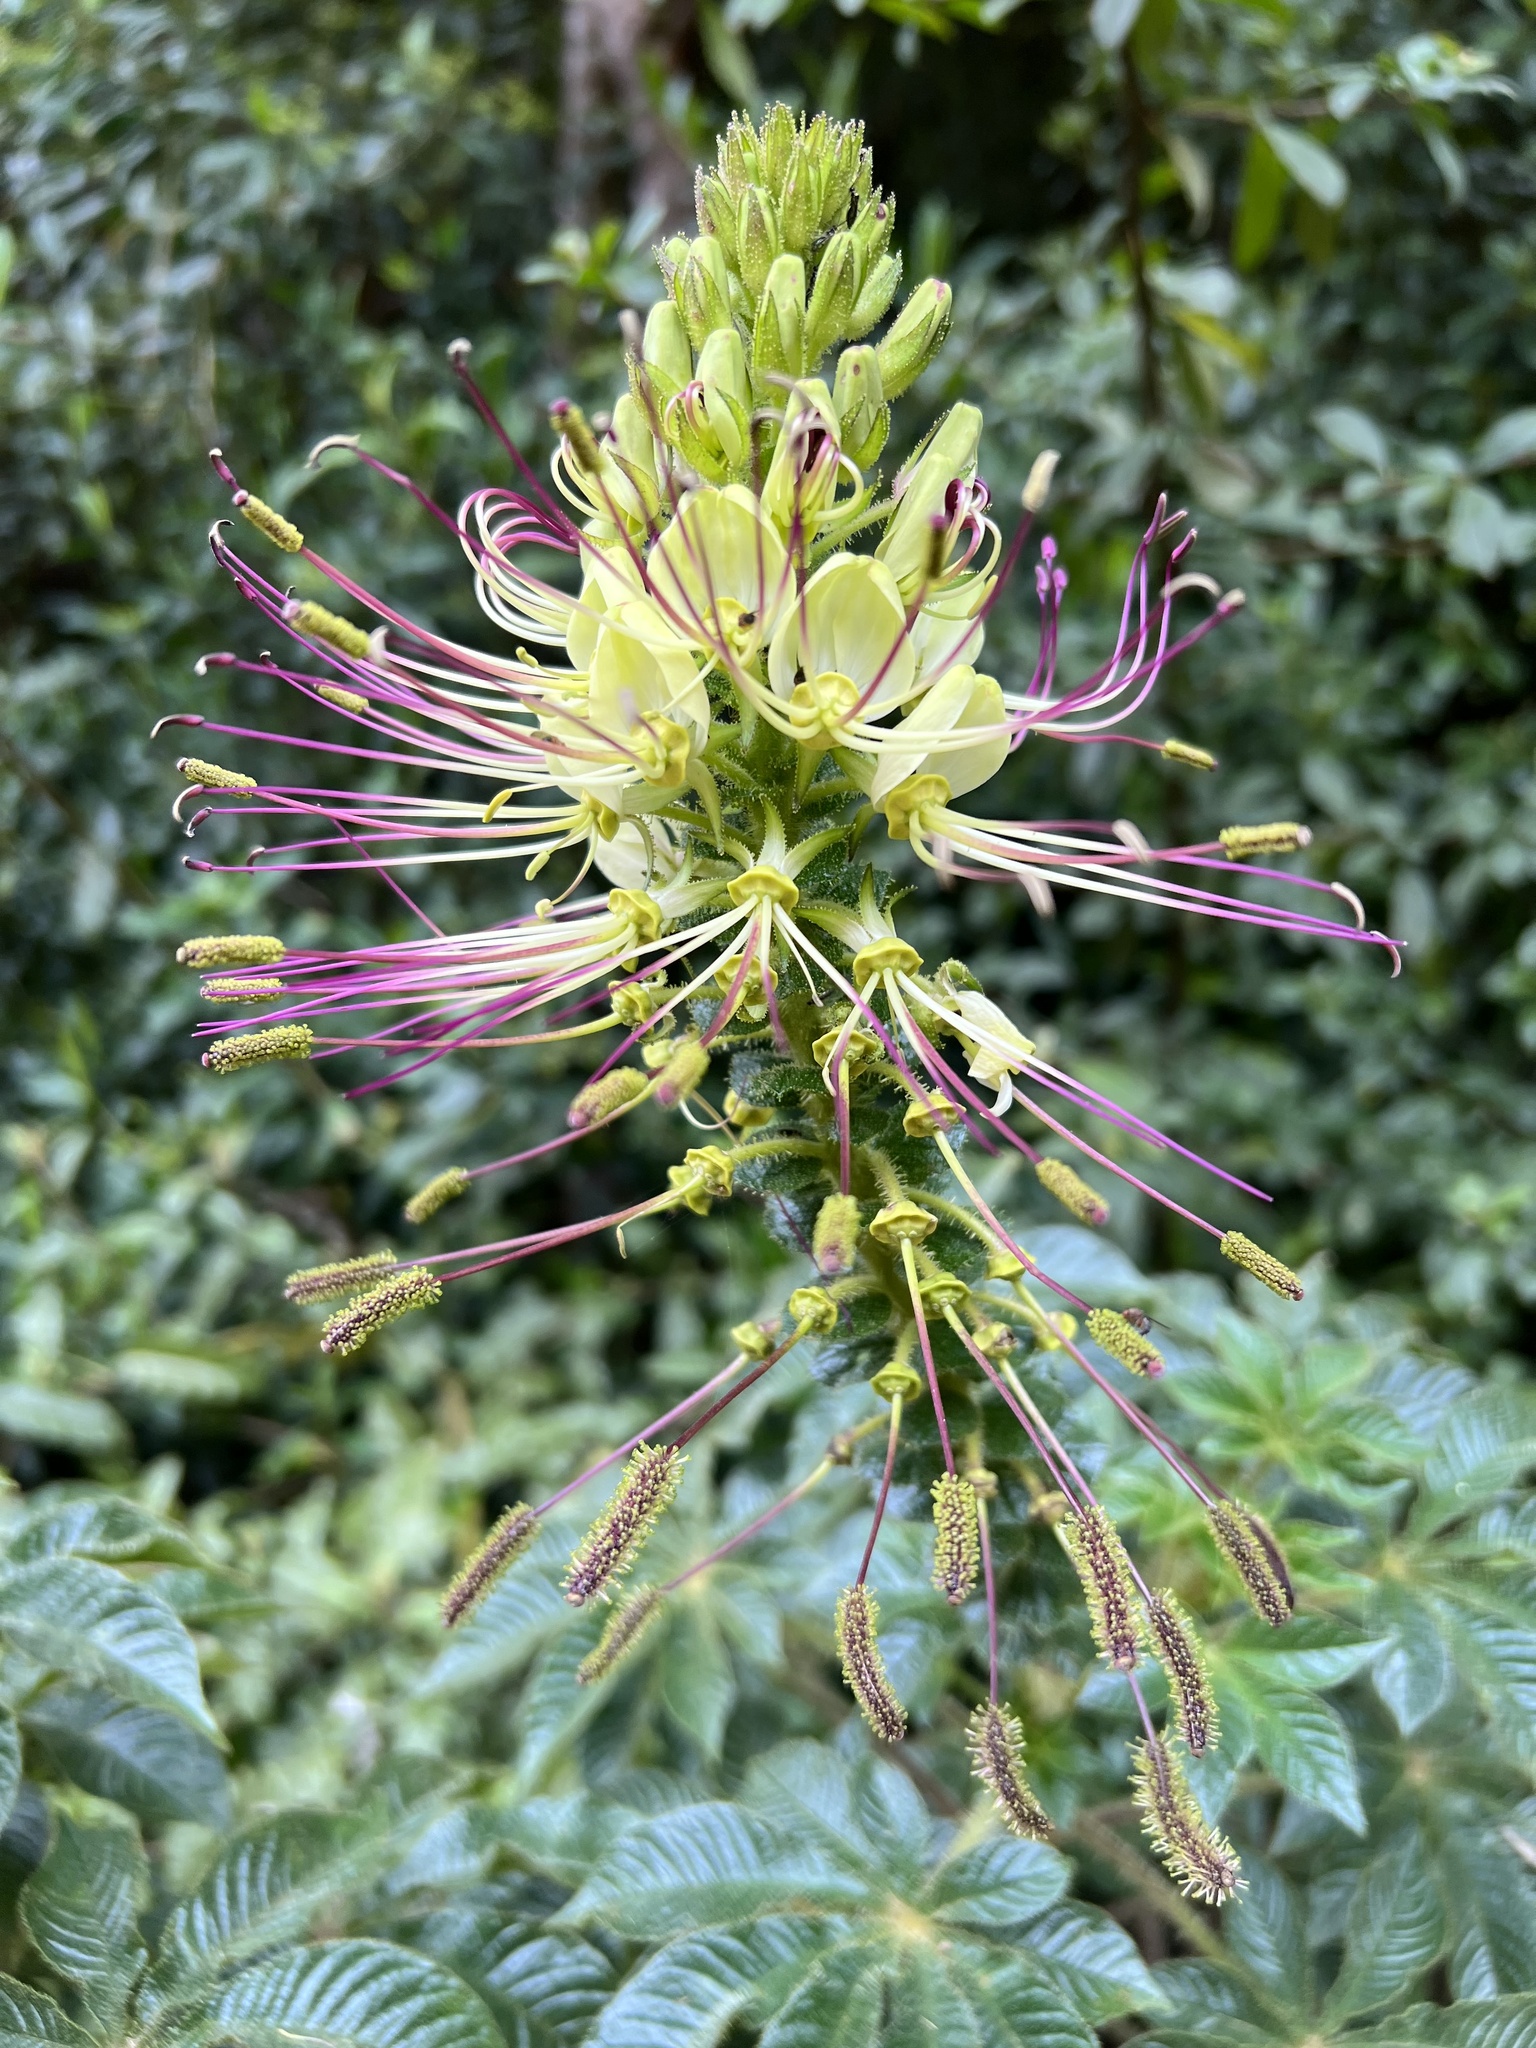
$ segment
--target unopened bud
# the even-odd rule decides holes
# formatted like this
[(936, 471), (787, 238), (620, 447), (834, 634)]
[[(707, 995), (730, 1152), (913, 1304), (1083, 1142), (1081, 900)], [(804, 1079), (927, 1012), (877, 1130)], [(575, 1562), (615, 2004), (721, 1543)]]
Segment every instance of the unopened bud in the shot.
[(596, 1646), (578, 1666), (576, 1680), (578, 1684), (589, 1685), (607, 1676), (640, 1640), (660, 1613), (663, 1600), (661, 1588), (647, 1585), (637, 1590), (612, 1611)]
[(973, 1773), (991, 1793), (1002, 1821), (1011, 1832), (1024, 1839), (1044, 1840), (1052, 1824), (1027, 1783), (1023, 1768), (1024, 1742), (1022, 1727), (1013, 1711), (994, 1702), (976, 1707), (971, 1718), (968, 1741)]
[(297, 553), (303, 548), (304, 540), (300, 530), (258, 497), (247, 493), (237, 496), (237, 506), (241, 514), (281, 550), (288, 553)]
[(1211, 1536), (1243, 1582), (1255, 1611), (1272, 1627), (1283, 1627), (1294, 1611), (1295, 1595), (1281, 1547), (1260, 1517), (1240, 1502), (1217, 1500), (1207, 1512)]
[(874, 1735), (885, 1742), (901, 1741), (906, 1731), (907, 1715), (889, 1680), (877, 1640), (878, 1602), (866, 1584), (856, 1584), (839, 1595), (836, 1617), (836, 1636), (845, 1679)]
[(1029, 513), (1039, 512), (1046, 502), (1059, 460), (1059, 451), (1047, 449), (1036, 457), (1032, 465), (1022, 493), (1022, 507)]
[(1290, 1268), (1240, 1232), (1230, 1230), (1221, 1238), (1219, 1248), (1223, 1255), (1243, 1268), (1282, 1298), (1295, 1302), (1304, 1299), (1304, 1290), (1297, 1276)]
[(1257, 826), (1230, 826), (1222, 829), (1217, 836), (1228, 859), (1236, 861), (1258, 854), (1278, 854), (1296, 851), (1310, 845), (1312, 835), (1309, 828), (1294, 822), (1279, 822)]
[(902, 259), (896, 254), (884, 254), (867, 264), (858, 297), (846, 324), (846, 332), (850, 338), (857, 338), (867, 333), (888, 311), (902, 277)]
[(463, 1168), (453, 1167), (438, 1174), (426, 1183), (403, 1207), (404, 1219), (415, 1225), (424, 1223), (450, 1202), (466, 1193), (471, 1185), (469, 1175)]
[(632, 1454), (624, 1473), (607, 1506), (595, 1520), (570, 1561), (564, 1584), (565, 1599), (578, 1607), (607, 1590), (613, 1582), (629, 1570), (656, 1523), (677, 1493), (686, 1459), (675, 1447), (640, 1444)]
[(369, 655), (370, 645), (367, 633), (350, 621), (312, 601), (306, 600), (285, 605), (283, 615), (284, 621), (298, 632), (326, 642), (351, 658), (362, 659)]
[(817, 1270), (825, 1279), (837, 1278), (852, 1271), (857, 1261), (857, 1248), (862, 1229), (858, 1201), (850, 1194), (835, 1193), (824, 1198), (813, 1229), (812, 1254)]
[(786, 254), (777, 258), (770, 268), (758, 307), (753, 336), (753, 370), (759, 383), (777, 377), (793, 380), (804, 374), (805, 280), (803, 261), (798, 255)]
[(1160, 1351), (1122, 1315), (1112, 1310), (1092, 1309), (1087, 1318), (1087, 1333), (1107, 1354), (1136, 1374), (1154, 1378), (1162, 1376), (1167, 1366)]
[(228, 1075), (259, 1064), (310, 1059), (313, 1046), (313, 1035), (309, 1025), (286, 1023), (211, 1041), (202, 1055), (202, 1065), (215, 1074)]
[(806, 315), (805, 345), (807, 361), (814, 364), (828, 349), (848, 334), (863, 278), (863, 255), (853, 235), (845, 230), (834, 234), (820, 255)]
[(845, 348), (839, 357), (833, 395), (833, 408), (838, 417), (840, 438), (845, 455), (861, 469), (877, 459), (886, 442), (890, 424), (890, 406), (885, 402), (876, 350), (866, 344)]
[(1200, 770), (1210, 771), (1218, 767), (1217, 758), (1207, 750), (1175, 738), (1169, 738), (1162, 743), (1161, 752), (1164, 758), (1180, 762)]
[(573, 1129), (584, 1129), (604, 1121), (636, 1102), (649, 1092), (650, 1085), (645, 1076), (633, 1068), (617, 1067), (585, 1085), (573, 1098), (566, 1115), (567, 1127)]
[(823, 1288), (811, 1286), (793, 1290), (785, 1306), (799, 1333), (807, 1336), (826, 1337), (836, 1329), (839, 1319), (838, 1305), (830, 1293)]
[(729, 280), (724, 253), (718, 238), (705, 235), (692, 241), (672, 277), (673, 297), (693, 349), (700, 349), (711, 332), (731, 326)]
[(476, 1608), (506, 1568), (529, 1546), (538, 1530), (538, 1511), (521, 1501), (502, 1513), (476, 1550), (466, 1559), (442, 1598), (441, 1612), (444, 1625), (452, 1628)]
[(369, 700), (358, 693), (329, 684), (322, 683), (316, 686), (318, 695), (339, 709), (358, 715), (365, 714), (369, 708)]
[(259, 787), (256, 778), (189, 755), (178, 759), (176, 767), (190, 785), (237, 794), (245, 794)]
[(1097, 1226), (1107, 1223), (1110, 1212), (1108, 1203), (1066, 1162), (1052, 1158), (1042, 1158), (1036, 1164), (1036, 1176), (1043, 1187), (1066, 1209), (1084, 1223)]
[(937, 355), (947, 335), (953, 312), (953, 294), (949, 285), (930, 277), (913, 290), (896, 320), (876, 348), (885, 398), (900, 396)]
[(932, 1486), (935, 1545), (932, 1583), (951, 1606), (962, 1606), (974, 1588), (979, 1564), (979, 1530), (977, 1496), (968, 1478), (946, 1472)]
[(1219, 1727), (1217, 1706), (1209, 1676), (1203, 1647), (1174, 1593), (1165, 1590), (1151, 1595), (1144, 1608), (1150, 1642), (1166, 1675), (1177, 1731), (1191, 1755), (1199, 1757), (1218, 1742)]
[(277, 978), (214, 977), (204, 980), (200, 992), (204, 999), (215, 1002), (254, 1002), (275, 1000), (283, 994), (283, 983)]
[(335, 1298), (355, 1291), (360, 1282), (377, 1275), (380, 1268), (392, 1267), (395, 1263), (394, 1253), (387, 1249), (350, 1259), (299, 1270), (289, 1275), (284, 1286), (285, 1299), (297, 1304), (307, 1304)]
[(1131, 1565), (1116, 1527), (1102, 1507), (1093, 1502), (1071, 1513), (1058, 1527), (1083, 1586), (1094, 1638), (1102, 1656), (1115, 1669), (1128, 1672), (1136, 1666), (1141, 1635), (1138, 1600)]
[(379, 1329), (414, 1310), (433, 1306), (442, 1296), (442, 1286), (435, 1274), (425, 1267), (401, 1270), (380, 1285), (361, 1295), (327, 1320), (320, 1338), (320, 1350), (329, 1355), (344, 1357), (356, 1352)]
[(693, 378), (693, 358), (682, 317), (672, 300), (662, 300), (652, 307), (645, 321), (640, 363), (632, 378), (640, 406), (652, 423)]
[(1230, 1843), (1218, 1831), (1207, 1826), (1175, 1753), (1154, 1736), (1136, 1744), (1133, 1778), (1136, 1802), (1143, 1814), (1143, 1825), (1156, 1851), (1183, 1891), (1211, 1905), (1221, 1904), (1232, 1897), (1240, 1884), (1240, 1861)]
[(797, 140), (791, 152), (779, 197), (779, 209), (783, 239), (787, 250), (807, 252), (820, 227), (822, 202), (821, 168), (803, 136)]
[(743, 193), (735, 214), (736, 266), (746, 290), (754, 303), (760, 298), (770, 269), (783, 250), (777, 210), (772, 195), (760, 186), (753, 185)]
[(199, 969), (277, 965), (285, 958), (286, 948), (281, 940), (271, 935), (239, 934), (201, 937), (186, 941), (177, 949), (176, 960), (180, 964)]

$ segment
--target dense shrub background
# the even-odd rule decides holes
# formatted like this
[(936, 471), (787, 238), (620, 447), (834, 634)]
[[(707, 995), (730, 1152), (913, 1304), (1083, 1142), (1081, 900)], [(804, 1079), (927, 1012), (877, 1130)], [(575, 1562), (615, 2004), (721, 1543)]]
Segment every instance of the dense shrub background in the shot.
[[(637, 17), (630, 87), (650, 113), (562, 134), (561, 51), (591, 7), (377, 0), (7, 0), (0, 7), (0, 320), (6, 1187), (0, 1711), (0, 1964), (100, 2039), (606, 2044), (1123, 2041), (1525, 2043), (1536, 2040), (1536, 1509), (1519, 1485), (1536, 1454), (1523, 1362), (1536, 1298), (1536, 725), (1528, 677), (1536, 608), (1536, 28), (1516, 0), (1093, 0), (672, 4)], [(895, 1668), (921, 1725), (898, 1762), (873, 1762), (836, 1682), (827, 1621), (866, 1493), (846, 1474), (701, 1588), (612, 1687), (569, 1686), (588, 1636), (558, 1601), (553, 1543), (447, 1648), (433, 1591), (497, 1506), (558, 1482), (716, 1362), (729, 1324), (776, 1301), (796, 1267), (742, 1211), (499, 1277), (336, 1368), (278, 1294), (289, 1267), (397, 1232), (399, 1201), (434, 1168), (558, 1121), (578, 1071), (555, 1056), (459, 1064), (353, 1106), (292, 1068), (214, 1085), (191, 1060), (178, 938), (231, 925), (346, 943), (395, 921), (375, 890), (186, 875), (160, 714), (231, 702), (197, 654), (260, 639), (207, 560), (211, 442), (366, 580), (460, 631), (476, 619), (458, 565), (402, 501), (303, 460), (320, 434), (353, 430), (445, 500), (499, 466), (444, 371), (443, 346), (462, 332), (510, 428), (534, 449), (559, 390), (599, 404), (618, 376), (617, 308), (645, 300), (657, 210), (625, 216), (630, 192), (669, 192), (731, 105), (773, 93), (865, 117), (910, 265), (955, 279), (957, 330), (904, 423), (963, 393), (987, 408), (986, 474), (1006, 504), (1041, 445), (1064, 451), (1051, 520), (1072, 573), (1070, 658), (1102, 646), (1137, 530), (1159, 487), (1192, 509), (1205, 567), (1250, 604), (1168, 684), (1158, 725), (1219, 752), (1222, 774), (1195, 780), (1126, 749), (1024, 750), (1007, 806), (1135, 817), (1153, 839), (1278, 815), (1312, 824), (1311, 864), (1408, 945), (1398, 982), (1369, 958), (1080, 902), (1047, 927), (1001, 891), (922, 897), (907, 924), (924, 951), (958, 950), (1096, 1079), (1273, 1192), (1277, 1212), (1232, 1217), (1310, 1272), (1304, 1312), (1233, 1298), (1198, 1241), (1121, 1202), (1107, 1244), (1061, 1226), (1012, 1189), (1037, 1247), (1158, 1314), (1173, 1358), (1162, 1418), (1285, 1523), (1306, 1611), (1283, 1639), (1237, 1617), (1199, 1531), (1093, 1406), (1069, 1422), (1110, 1449), (1105, 1492), (1215, 1638), (1227, 1762), (1199, 1785), (1246, 1853), (1251, 1889), (1219, 1917), (1180, 1901), (1144, 1854), (1120, 1790), (1126, 1729), (1017, 1468), (1008, 1673), (1063, 1852), (1006, 1846), (971, 1808), (961, 1742), (980, 1636), (926, 1592), (920, 1523), (897, 1529), (884, 1568)], [(715, 1438), (663, 1543), (681, 1562), (750, 1514), (863, 1407), (801, 1375)], [(621, 1154), (594, 1144), (433, 1227), (500, 1235), (652, 1184), (673, 1138), (637, 1121)], [(443, 920), (488, 922), (521, 888), (501, 868), (428, 891)], [(0, 1986), (0, 2039), (75, 2040), (53, 2007)], [(1023, 584), (997, 633), (999, 664), (1033, 660)]]

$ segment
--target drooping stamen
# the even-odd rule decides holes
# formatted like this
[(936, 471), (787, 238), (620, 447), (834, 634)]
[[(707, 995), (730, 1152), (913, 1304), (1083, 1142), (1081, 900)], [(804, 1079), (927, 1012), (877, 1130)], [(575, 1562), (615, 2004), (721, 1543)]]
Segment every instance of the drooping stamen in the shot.
[(320, 1350), (330, 1356), (345, 1357), (360, 1349), (374, 1332), (415, 1309), (433, 1306), (441, 1299), (442, 1286), (435, 1274), (420, 1266), (398, 1271), (379, 1286), (363, 1294), (327, 1320), (320, 1341)]
[(592, 1684), (607, 1676), (639, 1641), (660, 1614), (664, 1590), (655, 1586), (644, 1586), (636, 1590), (612, 1610), (596, 1646), (578, 1666), (575, 1682), (583, 1686)]
[(452, 1167), (437, 1174), (406, 1202), (403, 1212), (406, 1221), (416, 1225), (424, 1223), (449, 1203), (467, 1192), (471, 1184), (468, 1172), (461, 1167)]
[(1104, 1351), (1134, 1373), (1146, 1377), (1161, 1377), (1167, 1367), (1161, 1352), (1120, 1313), (1102, 1308), (1093, 1310), (1087, 1320), (1088, 1334)]
[(1255, 1611), (1272, 1627), (1282, 1627), (1294, 1613), (1295, 1593), (1280, 1545), (1260, 1517), (1238, 1500), (1222, 1500), (1211, 1503), (1207, 1517), (1213, 1539), (1243, 1582)]
[(1028, 1784), (1023, 1768), (1024, 1736), (1017, 1715), (993, 1699), (973, 1710), (967, 1741), (973, 1773), (991, 1793), (998, 1812), (1008, 1830), (1023, 1839), (1045, 1840), (1052, 1824)]
[(474, 1552), (467, 1558), (442, 1597), (441, 1614), (444, 1627), (454, 1627), (478, 1606), (501, 1575), (531, 1543), (538, 1529), (539, 1511), (520, 1501), (503, 1512)]
[(1205, 1822), (1176, 1755), (1157, 1735), (1149, 1733), (1133, 1747), (1135, 1799), (1143, 1814), (1143, 1825), (1156, 1851), (1184, 1892), (1216, 1906), (1231, 1898), (1242, 1883), (1240, 1861), (1228, 1840)]
[(1177, 1597), (1168, 1589), (1154, 1592), (1143, 1604), (1150, 1643), (1166, 1676), (1178, 1735), (1192, 1756), (1200, 1757), (1219, 1740), (1218, 1706), (1210, 1681), (1204, 1649)]
[(628, 1571), (658, 1520), (677, 1492), (686, 1459), (676, 1447), (641, 1444), (632, 1454), (628, 1467), (606, 1507), (592, 1524), (572, 1558), (566, 1574), (564, 1590), (568, 1603), (579, 1606), (608, 1591), (614, 1581)]
[(1094, 1638), (1103, 1657), (1112, 1668), (1128, 1672), (1135, 1667), (1143, 1631), (1132, 1567), (1116, 1528), (1102, 1506), (1084, 1503), (1066, 1517), (1058, 1529), (1082, 1582)]
[(1295, 1302), (1304, 1299), (1304, 1290), (1296, 1274), (1287, 1266), (1241, 1232), (1229, 1231), (1221, 1237), (1219, 1248), (1223, 1255), (1246, 1270), (1282, 1298)]
[(975, 1586), (980, 1556), (978, 1500), (969, 1478), (949, 1471), (933, 1483), (932, 1490), (935, 1543), (932, 1583), (951, 1606), (963, 1606)]
[(1036, 1162), (1035, 1172), (1042, 1186), (1073, 1215), (1086, 1224), (1101, 1226), (1109, 1220), (1110, 1206), (1068, 1163), (1055, 1158), (1044, 1157)]
[(877, 1629), (879, 1609), (875, 1595), (862, 1580), (839, 1595), (836, 1616), (836, 1633), (843, 1675), (874, 1735), (886, 1742), (900, 1741), (906, 1733), (907, 1715), (890, 1682), (878, 1644)]
[(301, 1305), (328, 1300), (354, 1291), (358, 1282), (371, 1276), (380, 1269), (394, 1267), (396, 1260), (392, 1250), (382, 1250), (350, 1259), (299, 1270), (289, 1275), (284, 1286), (284, 1296), (289, 1301)]
[(1216, 757), (1204, 749), (1176, 738), (1169, 738), (1161, 744), (1160, 751), (1164, 757), (1204, 771), (1214, 770), (1218, 765)]

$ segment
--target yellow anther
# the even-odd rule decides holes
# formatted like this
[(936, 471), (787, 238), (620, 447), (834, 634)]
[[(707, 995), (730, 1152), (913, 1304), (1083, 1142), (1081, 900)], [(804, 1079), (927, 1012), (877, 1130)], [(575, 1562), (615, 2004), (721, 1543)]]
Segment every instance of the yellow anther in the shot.
[(687, 1099), (706, 1077), (709, 1067), (709, 1053), (696, 1038), (685, 1038), (669, 1048), (666, 1044), (642, 1049), (648, 1067), (653, 1064), (660, 1071), (655, 1094), (662, 1107), (670, 1108)]
[(797, 1327), (806, 1335), (827, 1336), (836, 1328), (839, 1318), (838, 1306), (830, 1293), (823, 1288), (811, 1286), (794, 1290), (788, 1298), (787, 1308)]
[(285, 622), (311, 637), (321, 639), (351, 657), (361, 659), (369, 655), (369, 636), (355, 624), (312, 601), (305, 600), (285, 608), (284, 615)]
[(1255, 826), (1230, 826), (1221, 830), (1218, 837), (1226, 856), (1231, 860), (1240, 860), (1254, 854), (1267, 853), (1279, 854), (1298, 850), (1310, 844), (1312, 835), (1308, 827), (1289, 821)]
[(512, 798), (516, 793), (515, 788), (509, 787), (500, 791), (488, 802), (482, 814), (482, 824), (487, 825), (492, 823), (500, 811)]
[(929, 808), (943, 808), (949, 801), (952, 793), (950, 783), (941, 775), (925, 773), (909, 777), (897, 785), (878, 807), (885, 813), (889, 835), (898, 840), (909, 840), (914, 821), (921, 830), (925, 823), (924, 812)]
[(936, 1228), (936, 1217), (909, 1198), (903, 1198), (881, 1209), (868, 1226), (870, 1236), (889, 1249), (905, 1242), (917, 1243), (925, 1240)]
[(915, 972), (922, 964), (922, 955), (907, 942), (893, 935), (880, 938), (859, 949), (853, 957), (852, 971), (855, 981), (861, 982), (871, 976), (886, 972)]
[(892, 1359), (869, 1382), (872, 1390), (882, 1399), (890, 1401), (898, 1397), (905, 1401), (911, 1400), (922, 1389), (922, 1379), (913, 1367), (900, 1359)]
[(771, 866), (757, 864), (727, 884), (727, 893), (734, 905), (741, 906), (751, 901), (768, 901), (790, 912), (798, 905), (800, 892), (794, 882)]
[(930, 1094), (926, 1102), (912, 1101), (904, 1114), (903, 1128), (907, 1135), (920, 1138), (931, 1138), (941, 1131), (951, 1129), (959, 1121), (960, 1112), (957, 1106), (941, 1093)]
[(369, 700), (361, 694), (329, 684), (320, 684), (315, 687), (318, 695), (338, 708), (359, 715), (366, 713), (369, 708)]
[(283, 993), (283, 982), (276, 978), (209, 977), (202, 982), (201, 993), (206, 1000), (218, 1002), (245, 1002), (274, 1000)]
[(189, 784), (207, 789), (221, 790), (234, 794), (243, 794), (258, 788), (256, 778), (195, 757), (179, 758), (176, 765)]
[(237, 506), (241, 514), (279, 548), (284, 552), (298, 553), (304, 545), (302, 533), (290, 522), (259, 498), (247, 493)]
[(1164, 757), (1201, 770), (1214, 770), (1218, 764), (1215, 756), (1206, 750), (1175, 738), (1169, 738), (1162, 743), (1161, 752)]
[(940, 1271), (923, 1280), (919, 1286), (919, 1294), (925, 1306), (940, 1311), (947, 1307), (957, 1307), (966, 1300), (969, 1291), (964, 1282), (952, 1273)]
[(650, 942), (658, 937), (665, 921), (665, 911), (646, 891), (616, 887), (608, 895), (608, 908), (614, 916), (631, 929), (635, 939), (641, 942)]

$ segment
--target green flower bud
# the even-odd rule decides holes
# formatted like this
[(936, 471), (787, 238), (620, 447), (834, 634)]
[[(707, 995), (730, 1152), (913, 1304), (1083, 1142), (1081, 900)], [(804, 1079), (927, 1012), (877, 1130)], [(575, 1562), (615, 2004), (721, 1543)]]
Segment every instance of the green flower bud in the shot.
[[(917, 460), (906, 471), (897, 506), (876, 553), (895, 576), (904, 596), (910, 597), (923, 581), (929, 562), (934, 518), (944, 514), (950, 484), (973, 473), (982, 419), (978, 408), (968, 404), (957, 404), (936, 424)], [(886, 398), (891, 396), (884, 342), (876, 350)]]
[(757, 132), (751, 122), (740, 115), (733, 115), (724, 134), (717, 141), (717, 157), (720, 178), (733, 199), (738, 200), (747, 185), (759, 181), (761, 165)]
[(906, 389), (937, 354), (946, 338), (953, 312), (953, 293), (948, 285), (931, 277), (916, 287), (878, 348), (883, 382), (887, 397), (894, 397)]
[(735, 327), (717, 330), (707, 338), (698, 360), (698, 378), (710, 437), (715, 441), (728, 468), (736, 471), (745, 465), (749, 453), (752, 395), (743, 345)]
[(736, 208), (731, 192), (723, 177), (717, 172), (706, 172), (701, 168), (696, 177), (695, 192), (695, 209), (700, 235), (714, 234), (720, 239), (728, 264), (735, 265), (739, 262), (739, 246), (736, 229)]
[(849, 230), (860, 248), (867, 272), (887, 253), (894, 229), (896, 207), (894, 200), (876, 192), (862, 205)]
[(724, 252), (717, 237), (703, 236), (695, 240), (673, 274), (672, 295), (694, 349), (699, 348), (714, 330), (731, 326), (730, 285)]
[(746, 290), (755, 303), (761, 296), (770, 268), (783, 249), (777, 210), (770, 194), (759, 186), (751, 186), (742, 196), (736, 213), (735, 230), (737, 253), (736, 267)]
[(845, 230), (833, 235), (821, 255), (807, 311), (805, 335), (806, 359), (813, 363), (848, 332), (863, 280), (864, 265), (862, 253), (852, 234)]
[(819, 230), (824, 189), (820, 166), (803, 136), (794, 145), (780, 194), (780, 224), (785, 248), (800, 254), (808, 251)]
[(805, 287), (805, 266), (798, 255), (786, 254), (777, 258), (769, 270), (753, 335), (753, 373), (759, 388), (775, 377), (797, 379), (804, 373)]
[(780, 102), (767, 110), (762, 123), (756, 175), (776, 193), (781, 190), (787, 174), (797, 138), (794, 116), (786, 105)]
[(861, 173), (867, 185), (870, 169), (869, 155), (863, 148), (863, 123), (851, 122), (830, 125), (823, 161), (823, 199), (820, 225), (823, 231), (838, 226), (846, 217), (849, 201)]
[(823, 1200), (814, 1226), (812, 1244), (813, 1258), (819, 1273), (825, 1278), (838, 1278), (852, 1271), (857, 1261), (857, 1248), (862, 1226), (857, 1199), (850, 1194), (833, 1193)]
[(887, 254), (868, 266), (857, 301), (849, 316), (845, 329), (848, 338), (855, 339), (868, 332), (887, 312), (896, 292), (902, 273), (902, 263), (899, 256)]
[[(683, 320), (675, 304), (663, 299), (652, 307), (646, 319), (642, 343), (641, 364), (645, 384), (649, 387), (658, 410), (663, 409), (693, 377), (693, 358)], [(638, 396), (643, 407), (643, 391)]]
[(890, 406), (884, 403), (877, 353), (871, 346), (861, 345), (843, 349), (838, 361), (832, 404), (838, 416), (841, 446), (851, 461), (861, 469), (876, 460), (884, 446), (890, 427)]

